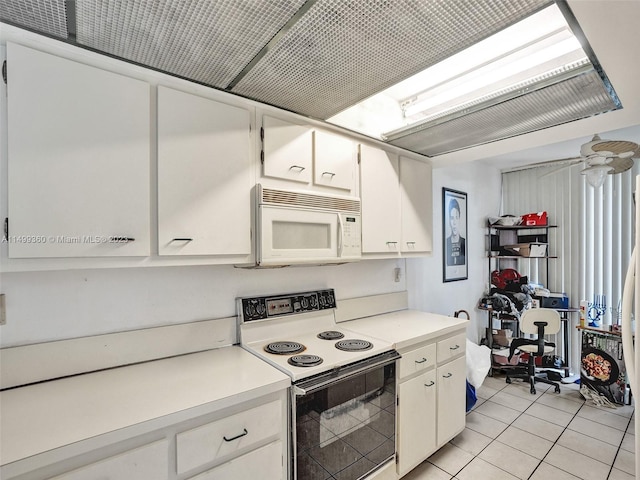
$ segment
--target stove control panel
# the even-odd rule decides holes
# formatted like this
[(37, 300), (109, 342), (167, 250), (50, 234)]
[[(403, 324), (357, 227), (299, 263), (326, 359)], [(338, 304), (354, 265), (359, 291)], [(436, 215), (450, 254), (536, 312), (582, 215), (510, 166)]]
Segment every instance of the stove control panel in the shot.
[(284, 316), (336, 308), (335, 294), (333, 288), (324, 290), (264, 297), (252, 297), (239, 299), (240, 313), (244, 322)]

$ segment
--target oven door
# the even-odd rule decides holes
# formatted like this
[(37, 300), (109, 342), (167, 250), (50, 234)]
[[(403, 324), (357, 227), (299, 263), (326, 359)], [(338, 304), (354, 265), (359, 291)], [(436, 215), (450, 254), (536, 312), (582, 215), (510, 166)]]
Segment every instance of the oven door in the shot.
[(294, 477), (298, 480), (330, 479), (353, 480), (365, 477), (395, 458), (396, 394), (395, 362), (400, 356), (397, 352), (391, 351), (355, 364), (294, 384), (292, 401), (294, 426), (292, 430), (294, 451), (292, 457)]

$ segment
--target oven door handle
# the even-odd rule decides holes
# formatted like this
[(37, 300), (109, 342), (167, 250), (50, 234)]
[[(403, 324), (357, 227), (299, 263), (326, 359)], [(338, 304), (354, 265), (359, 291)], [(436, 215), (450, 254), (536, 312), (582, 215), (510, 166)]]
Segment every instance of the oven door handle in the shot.
[(320, 375), (311, 379), (301, 381), (293, 385), (292, 389), (296, 396), (302, 396), (307, 395), (322, 389), (331, 384), (342, 381), (357, 375), (360, 375), (374, 369), (393, 363), (402, 356), (394, 350), (392, 350), (354, 364), (345, 366)]

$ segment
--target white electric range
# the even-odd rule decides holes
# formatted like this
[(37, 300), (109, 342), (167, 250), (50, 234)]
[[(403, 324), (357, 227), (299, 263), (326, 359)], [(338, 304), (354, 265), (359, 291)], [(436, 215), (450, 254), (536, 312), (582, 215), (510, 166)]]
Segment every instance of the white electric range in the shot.
[(334, 311), (336, 307), (335, 292), (331, 289), (267, 296), (237, 298), (239, 339), (242, 347), (291, 377), (292, 381), (291, 396), (291, 455), (290, 478), (298, 480), (329, 479), (352, 480), (363, 478), (395, 459), (396, 363), (400, 356), (387, 341), (351, 332), (335, 322)]

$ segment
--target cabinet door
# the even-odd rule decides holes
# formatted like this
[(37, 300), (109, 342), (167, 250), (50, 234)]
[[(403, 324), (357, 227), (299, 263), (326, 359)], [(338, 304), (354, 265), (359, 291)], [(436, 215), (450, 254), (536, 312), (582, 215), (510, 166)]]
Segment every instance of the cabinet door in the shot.
[(436, 373), (434, 369), (423, 374), (399, 384), (398, 389), (398, 396), (399, 400), (397, 424), (398, 438), (398, 474), (403, 475), (420, 463), (436, 450)]
[(51, 480), (156, 480), (167, 479), (169, 470), (168, 463), (169, 445), (167, 440), (162, 440), (106, 459), (51, 478)]
[(283, 449), (281, 441), (276, 441), (265, 446), (229, 461), (213, 469), (191, 478), (189, 480), (218, 480), (241, 479), (280, 480), (284, 480), (285, 474)]
[(159, 255), (251, 255), (251, 167), (250, 112), (245, 109), (163, 87), (158, 87), (158, 247)]
[(309, 184), (311, 180), (312, 154), (312, 130), (306, 126), (296, 124), (283, 120), (265, 115), (262, 120), (263, 136), (263, 176), (277, 178), (300, 183)]
[(314, 131), (314, 184), (317, 185), (330, 187), (342, 190), (341, 193), (355, 195), (356, 191), (355, 181), (356, 163), (356, 144), (349, 138), (318, 130)]
[(432, 246), (432, 167), (428, 164), (404, 157), (400, 157), (401, 214), (402, 218), (402, 235), (401, 252), (432, 252)]
[(13, 258), (123, 256), (149, 256), (150, 249), (150, 86), (144, 82), (10, 43), (7, 50), (8, 78), (8, 174), (9, 256)]
[(362, 214), (362, 253), (395, 253), (399, 252), (401, 238), (400, 233), (401, 226), (400, 217), (400, 192), (398, 172), (398, 156), (380, 149), (366, 145), (360, 145), (360, 160)]
[(439, 447), (443, 445), (463, 430), (465, 426), (466, 404), (466, 361), (464, 356), (438, 367), (437, 372), (438, 402), (437, 417), (437, 446)]

